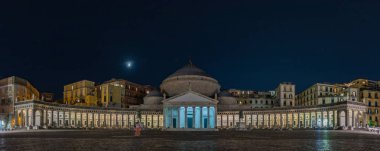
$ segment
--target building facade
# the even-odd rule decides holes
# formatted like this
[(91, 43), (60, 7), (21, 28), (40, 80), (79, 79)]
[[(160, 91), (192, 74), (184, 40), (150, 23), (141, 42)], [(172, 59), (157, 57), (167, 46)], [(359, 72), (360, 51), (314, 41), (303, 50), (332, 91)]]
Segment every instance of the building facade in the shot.
[(367, 113), (368, 115), (369, 125), (378, 126), (379, 124), (379, 104), (377, 103), (380, 103), (380, 91), (376, 90), (363, 90), (360, 97), (364, 103), (368, 105), (368, 109)]
[(250, 106), (253, 108), (272, 108), (278, 104), (278, 100), (276, 98), (275, 93), (270, 92), (266, 91), (262, 91), (246, 90), (229, 89), (228, 91), (227, 89), (227, 93), (229, 93), (234, 97), (236, 98), (238, 104), (242, 106)]
[[(304, 98), (315, 94), (324, 93), (325, 88), (320, 92), (321, 88), (317, 85), (312, 88), (305, 94), (296, 97), (295, 92), (295, 85), (290, 83), (282, 83), (273, 91), (264, 92), (244, 91), (239, 90), (221, 91), (219, 82), (199, 68), (190, 63), (164, 79), (160, 86), (160, 90), (151, 90), (143, 99), (143, 103), (139, 105), (131, 105), (127, 108), (123, 108), (118, 106), (79, 106), (68, 104), (55, 104), (34, 100), (19, 102), (15, 105), (16, 119), (15, 126), (20, 127), (30, 126), (41, 127), (64, 127), (68, 128), (89, 127), (101, 128), (99, 127), (128, 128), (133, 127), (136, 122), (143, 124), (147, 128), (158, 128), (169, 131), (213, 131), (224, 128), (238, 128), (242, 129), (253, 128), (329, 128), (343, 127), (354, 128), (366, 126), (368, 117), (367, 118), (368, 106), (357, 96), (359, 88), (346, 88), (337, 95), (333, 95), (330, 97), (338, 97), (334, 101), (323, 99), (323, 95), (309, 100)], [(261, 105), (255, 104), (256, 101), (267, 100), (269, 104)], [(326, 89), (330, 94), (330, 88)], [(320, 98), (322, 103), (318, 103)]]
[(5, 78), (0, 80), (0, 129), (4, 128), (5, 127), (9, 127), (15, 123), (14, 118), (14, 111), (15, 113), (14, 107), (15, 103), (22, 102), (28, 100), (39, 100), (40, 96), (39, 92), (31, 83), (26, 80), (19, 77), (13, 76), (11, 77)]
[(64, 93), (63, 91), (64, 100), (63, 100), (65, 104), (76, 105), (88, 106), (92, 106), (97, 105), (97, 89), (95, 86), (95, 82), (90, 81), (86, 80), (82, 80), (74, 83), (69, 84), (64, 86)]

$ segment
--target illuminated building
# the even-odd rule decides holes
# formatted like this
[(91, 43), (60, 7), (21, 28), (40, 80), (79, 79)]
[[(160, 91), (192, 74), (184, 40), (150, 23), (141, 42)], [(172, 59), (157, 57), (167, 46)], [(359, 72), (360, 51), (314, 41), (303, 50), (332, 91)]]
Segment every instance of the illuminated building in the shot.
[(90, 106), (96, 106), (97, 104), (97, 93), (95, 85), (95, 82), (90, 81), (86, 80), (82, 80), (74, 83), (69, 84), (64, 86), (64, 93), (63, 91), (64, 100), (63, 100), (65, 104), (75, 105)]
[[(277, 105), (278, 104), (278, 100), (276, 99), (275, 92), (273, 92), (273, 93), (269, 91), (265, 92), (264, 91), (244, 90), (230, 89), (223, 93), (229, 93), (236, 98), (238, 104), (244, 106), (249, 106), (253, 108), (271, 108)], [(222, 94), (225, 95), (227, 94)]]
[[(147, 128), (158, 128), (170, 131), (212, 131), (224, 128), (238, 128), (242, 129), (253, 128), (323, 128), (330, 129), (339, 127), (344, 128), (366, 127), (368, 107), (363, 100), (358, 98), (360, 88), (348, 87), (343, 84), (338, 85), (317, 84), (295, 96), (295, 85), (290, 83), (280, 83), (275, 91), (261, 92), (236, 90), (220, 91), (221, 86), (218, 81), (193, 64), (189, 63), (164, 79), (160, 86), (160, 91), (150, 90), (140, 91), (147, 93), (142, 104), (125, 107), (118, 105), (119, 101), (111, 106), (110, 103), (120, 96), (120, 104), (122, 104), (122, 88), (139, 91), (133, 88), (129, 89), (128, 84), (117, 82), (107, 82), (99, 87), (100, 92), (106, 95), (98, 94), (107, 97), (101, 101), (107, 105), (77, 106), (69, 103), (63, 104), (56, 104), (35, 100), (17, 103), (15, 107), (18, 121), (16, 125), (23, 127), (29, 125), (37, 127), (62, 127), (69, 128), (90, 127), (99, 128), (103, 127), (122, 128), (133, 127), (136, 122), (140, 122)], [(251, 102), (256, 100), (274, 101), (264, 106)], [(70, 93), (69, 97), (74, 98)]]
[(5, 78), (0, 80), (0, 129), (6, 127), (11, 127), (15, 121), (14, 120), (14, 103), (21, 102), (28, 100), (39, 100), (40, 94), (38, 90), (29, 82), (26, 80), (19, 77), (13, 76), (11, 77)]
[[(143, 97), (152, 90), (155, 89), (152, 87), (147, 85), (143, 85), (135, 83), (122, 79), (111, 79), (111, 80), (104, 82), (101, 86), (107, 86), (115, 87), (115, 92), (113, 92), (116, 98), (113, 98), (115, 101), (121, 104), (121, 107), (127, 107), (130, 105), (135, 105), (142, 104), (143, 102)], [(104, 94), (108, 94), (103, 92), (107, 92), (105, 91), (104, 91), (102, 89), (102, 99), (100, 100), (104, 100)], [(110, 96), (105, 96), (109, 98), (110, 100)], [(108, 91), (108, 92), (112, 92), (110, 91)]]

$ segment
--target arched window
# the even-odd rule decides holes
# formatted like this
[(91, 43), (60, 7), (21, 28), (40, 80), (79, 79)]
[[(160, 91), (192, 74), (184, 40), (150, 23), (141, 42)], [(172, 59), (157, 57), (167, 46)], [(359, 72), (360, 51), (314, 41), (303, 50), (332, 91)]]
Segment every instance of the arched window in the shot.
[(292, 94), (289, 94), (289, 98), (292, 99)]
[(356, 91), (353, 91), (352, 93), (353, 97), (356, 97)]
[(369, 106), (371, 106), (371, 102), (369, 100), (368, 105)]
[(286, 98), (286, 94), (284, 94), (284, 98)]
[(375, 103), (375, 107), (379, 106), (378, 105), (377, 100)]

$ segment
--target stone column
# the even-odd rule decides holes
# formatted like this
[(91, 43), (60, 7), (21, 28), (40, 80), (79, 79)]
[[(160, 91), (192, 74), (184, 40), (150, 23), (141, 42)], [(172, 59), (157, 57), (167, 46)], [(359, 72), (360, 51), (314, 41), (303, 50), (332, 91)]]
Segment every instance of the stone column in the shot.
[[(115, 125), (112, 126), (114, 127), (118, 127), (119, 123), (118, 114), (116, 111), (115, 116), (115, 122), (114, 120), (115, 124)], [(112, 116), (111, 119), (113, 118)]]
[(92, 114), (92, 118), (91, 127), (94, 128), (95, 127), (95, 123), (94, 114), (96, 113), (92, 112), (91, 116)]
[(349, 122), (348, 124), (349, 116), (349, 110), (347, 109), (348, 110), (344, 110), (346, 111), (345, 114), (346, 118), (345, 116), (345, 126), (348, 127)]
[[(15, 114), (14, 112), (15, 116), (14, 114), (15, 118), (15, 127), (17, 127), (21, 124), (19, 124), (18, 115), (19, 115), (18, 110), (15, 110)], [(43, 114), (42, 112), (41, 114)]]
[(87, 111), (86, 113), (86, 126), (88, 129), (89, 125), (89, 121), (88, 118), (89, 120), (88, 115), (89, 115)]
[(65, 123), (66, 118), (65, 120), (65, 113), (66, 115), (65, 110), (63, 110), (63, 127), (66, 127), (66, 121)]
[(285, 112), (286, 116), (286, 120), (285, 127), (288, 128), (289, 124), (288, 118), (288, 114), (289, 113)]
[(48, 115), (47, 117), (48, 112), (47, 114), (48, 111), (47, 110), (43, 110), (44, 117), (43, 121), (44, 119), (43, 123), (45, 123), (42, 125), (47, 127), (48, 125), (47, 121)]
[(54, 114), (54, 110), (51, 110), (51, 118), (50, 116), (51, 120), (50, 118), (51, 122), (52, 123), (50, 123), (53, 128), (54, 124), (54, 119), (53, 121)]
[[(317, 114), (318, 112), (316, 110), (315, 114), (315, 118), (316, 124), (319, 123), (317, 122), (318, 118)], [(317, 124), (317, 126), (318, 126), (318, 125)]]
[(294, 127), (294, 112), (292, 112), (292, 120), (291, 125), (293, 129)]
[(231, 127), (230, 126), (229, 121), (229, 117), (228, 113), (226, 114), (227, 120), (226, 118), (227, 122), (227, 128)]
[(322, 109), (321, 114), (321, 128), (325, 127), (324, 126), (324, 111)]
[(245, 125), (247, 125), (247, 115), (245, 113), (244, 116)]
[(210, 117), (209, 110), (209, 106), (207, 106), (207, 114), (208, 120), (207, 118), (208, 125), (207, 123), (207, 128), (210, 128)]
[(157, 128), (160, 128), (160, 116), (161, 115), (157, 114)]
[(259, 114), (257, 112), (256, 117), (256, 128), (260, 127), (259, 126)]
[[(40, 118), (39, 125), (42, 126), (44, 125), (44, 114), (43, 109), (38, 110), (40, 111)], [(15, 123), (17, 124), (16, 127), (18, 124), (18, 111), (16, 111)]]
[(352, 110), (352, 116), (351, 125), (354, 129), (355, 125), (355, 119), (354, 116), (355, 118), (354, 114), (355, 116), (354, 112), (356, 111)]
[(150, 127), (153, 128), (154, 128), (153, 119), (153, 114), (151, 114), (151, 122)]
[(306, 128), (306, 112), (303, 112), (303, 120), (304, 128)]
[(62, 118), (60, 118), (60, 110), (57, 110), (57, 120), (56, 118), (57, 123), (56, 127), (62, 127), (62, 123), (61, 122)]
[(26, 118), (25, 127), (29, 127), (30, 126), (29, 119), (29, 109), (27, 109), (26, 112)]
[[(113, 116), (111, 115), (113, 115), (111, 111), (109, 121), (110, 126), (108, 127), (112, 128), (113, 124), (113, 120), (112, 122)], [(145, 122), (144, 124), (146, 124)]]
[(233, 122), (232, 126), (234, 129), (235, 125), (235, 113), (233, 113), (233, 120), (232, 124)]
[[(136, 111), (133, 116), (134, 121), (133, 125), (135, 125), (136, 121), (136, 117), (137, 113)], [(171, 110), (171, 114), (172, 116), (172, 112)], [(140, 122), (139, 120), (138, 122)]]
[(100, 112), (98, 112), (98, 116), (97, 127), (101, 127), (101, 123), (99, 122), (101, 122), (100, 117)]
[[(170, 128), (173, 128), (173, 122), (172, 124), (173, 119), (173, 115), (171, 114), (173, 114), (172, 107), (169, 107), (170, 115), (170, 119), (169, 120), (170, 126), (169, 124)], [(177, 120), (179, 120), (178, 118)]]
[(69, 117), (68, 121), (69, 119), (68, 126), (69, 127), (73, 126), (71, 124), (72, 120), (71, 122), (71, 111), (69, 111), (69, 114), (68, 119)]
[(280, 117), (280, 128), (284, 127), (283, 126), (283, 114), (281, 112)]
[(300, 121), (301, 121), (300, 118), (300, 113), (298, 111), (297, 124), (298, 128), (301, 128)]
[(144, 124), (145, 122), (145, 127), (147, 127), (147, 123), (148, 119), (147, 120), (148, 114), (149, 113), (145, 113), (145, 119)]
[(262, 115), (262, 125), (260, 126), (264, 127), (265, 119), (264, 112)]
[(188, 121), (187, 120), (187, 106), (185, 106), (185, 111), (183, 112), (185, 112), (184, 116), (185, 122), (184, 128), (187, 128)]
[(200, 124), (201, 124), (200, 128), (203, 128), (204, 123), (203, 122), (203, 108), (204, 107), (200, 106)]
[(330, 128), (330, 112), (331, 111), (327, 110), (327, 128)]
[(334, 129), (335, 125), (335, 112), (336, 111), (332, 110), (333, 114), (332, 115), (332, 126)]
[(340, 121), (340, 115), (341, 111), (339, 110), (337, 110), (336, 117), (337, 121), (336, 119), (337, 123), (336, 125), (339, 126), (343, 126)]
[(185, 118), (183, 117), (181, 117), (180, 114), (180, 105), (178, 108), (178, 118), (176, 122), (177, 122), (176, 128), (180, 128), (180, 122), (181, 118)]
[(311, 112), (309, 112), (309, 128), (312, 128), (313, 127), (312, 123), (312, 119)]
[(124, 119), (124, 113), (121, 113), (121, 128), (124, 128), (125, 124)]
[(366, 111), (364, 111), (362, 112), (363, 116), (363, 127), (366, 127), (367, 125), (367, 116)]
[(77, 118), (77, 111), (75, 111), (74, 114), (75, 114), (74, 119), (75, 120), (74, 123), (74, 127), (77, 128), (78, 127)]
[(250, 124), (247, 126), (253, 127), (253, 114), (251, 113), (252, 114), (248, 115), (250, 118)]
[[(127, 113), (127, 122), (126, 125), (128, 129), (130, 126), (129, 113)], [(167, 114), (166, 113), (165, 111), (163, 115)], [(164, 122), (165, 124), (165, 120), (164, 118)]]
[(268, 127), (271, 128), (271, 116), (272, 115), (268, 114), (268, 119), (269, 123), (268, 121)]
[(36, 113), (35, 109), (32, 109), (31, 120), (31, 125), (34, 126), (35, 126), (35, 111)]
[(277, 113), (275, 113), (274, 116), (274, 127), (278, 126), (277, 125)]
[(82, 117), (83, 114), (84, 113), (80, 112), (80, 127), (83, 127), (83, 115)]
[[(193, 126), (192, 124), (193, 127), (191, 128), (195, 128), (195, 115), (196, 117), (195, 112), (195, 108), (193, 105), (192, 109), (193, 113), (193, 119), (192, 117)], [(157, 127), (159, 126), (158, 124)], [(221, 118), (222, 118), (222, 117), (221, 116)], [(159, 118), (158, 119), (159, 121)], [(222, 123), (221, 122), (221, 124), (222, 124)]]

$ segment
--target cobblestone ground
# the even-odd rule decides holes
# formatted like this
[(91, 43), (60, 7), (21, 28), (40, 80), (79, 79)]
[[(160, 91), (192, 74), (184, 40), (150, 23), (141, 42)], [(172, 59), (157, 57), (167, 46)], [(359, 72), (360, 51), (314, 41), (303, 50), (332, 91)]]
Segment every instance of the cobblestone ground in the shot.
[(16, 132), (0, 132), (0, 150), (47, 150), (51, 151), (60, 150), (118, 150), (163, 150), (167, 151), (178, 150), (191, 150), (200, 151), (205, 150), (209, 151), (218, 150), (276, 150), (303, 150), (307, 151), (314, 150), (380, 150), (380, 135), (348, 131), (326, 131), (322, 130), (318, 131), (308, 130), (281, 131), (263, 130), (257, 130), (246, 132), (225, 131), (213, 132), (172, 132), (150, 131), (144, 131), (142, 137), (134, 137), (132, 131), (120, 130), (42, 130), (38, 131)]

